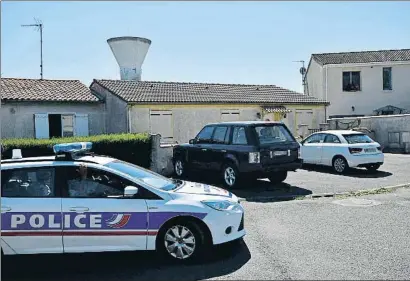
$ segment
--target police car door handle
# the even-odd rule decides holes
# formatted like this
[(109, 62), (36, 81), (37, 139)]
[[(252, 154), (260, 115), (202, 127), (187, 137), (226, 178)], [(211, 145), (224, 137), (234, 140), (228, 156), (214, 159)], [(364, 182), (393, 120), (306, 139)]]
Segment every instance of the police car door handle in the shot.
[(89, 211), (89, 208), (85, 207), (72, 207), (71, 206), (70, 211), (81, 212)]
[(2, 206), (1, 209), (1, 213), (4, 213), (12, 210), (11, 209), (10, 207)]

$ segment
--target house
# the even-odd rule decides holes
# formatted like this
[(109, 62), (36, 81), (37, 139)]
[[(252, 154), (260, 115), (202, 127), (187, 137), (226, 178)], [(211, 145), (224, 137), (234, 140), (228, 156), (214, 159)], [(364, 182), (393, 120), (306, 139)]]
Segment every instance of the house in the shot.
[(403, 113), (410, 109), (410, 49), (402, 49), (400, 50), (389, 50), (354, 52), (334, 53), (312, 54), (306, 74), (305, 79), (305, 94), (311, 96), (329, 101), (330, 105), (327, 109), (327, 117), (341, 117), (371, 115), (376, 114), (384, 115), (399, 112)]
[(91, 93), (90, 89), (79, 81), (75, 80), (49, 80), (10, 78), (1, 78), (1, 138), (36, 138), (43, 139), (55, 137), (82, 136), (101, 134), (105, 132), (104, 115), (104, 106), (101, 100)]
[(328, 104), (326, 101), (272, 85), (257, 85), (198, 83), (158, 82), (131, 80), (94, 80), (90, 86), (93, 93), (103, 99), (106, 110), (106, 117), (105, 121), (107, 133), (130, 132), (134, 133), (147, 132), (161, 135), (164, 142), (185, 142), (194, 137), (206, 123), (224, 121), (269, 119), (273, 121), (284, 121), (296, 136), (301, 135), (298, 129), (302, 126), (311, 129), (318, 129), (320, 123), (325, 122), (325, 108)]

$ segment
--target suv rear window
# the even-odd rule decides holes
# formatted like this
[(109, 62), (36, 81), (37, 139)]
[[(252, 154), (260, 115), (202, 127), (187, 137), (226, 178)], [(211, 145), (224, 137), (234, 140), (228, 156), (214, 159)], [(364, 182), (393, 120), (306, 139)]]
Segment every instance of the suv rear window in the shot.
[(365, 134), (343, 134), (343, 136), (349, 144), (362, 143), (372, 143), (374, 142), (370, 137)]
[(257, 134), (260, 144), (270, 144), (286, 142), (293, 142), (294, 138), (293, 137), (285, 127), (281, 125), (266, 125), (262, 126), (255, 126), (255, 130)]

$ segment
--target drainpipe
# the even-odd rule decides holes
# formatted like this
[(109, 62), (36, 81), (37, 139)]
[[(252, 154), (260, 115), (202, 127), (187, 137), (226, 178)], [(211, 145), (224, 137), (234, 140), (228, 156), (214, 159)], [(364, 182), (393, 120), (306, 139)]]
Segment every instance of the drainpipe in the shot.
[(128, 123), (128, 133), (131, 133), (131, 127), (132, 129), (131, 122), (131, 107), (132, 106), (128, 105), (127, 117)]
[[(326, 75), (325, 84), (325, 100), (328, 101), (328, 67), (329, 66), (325, 65), (325, 77)], [(327, 106), (325, 106), (325, 124), (327, 121)]]

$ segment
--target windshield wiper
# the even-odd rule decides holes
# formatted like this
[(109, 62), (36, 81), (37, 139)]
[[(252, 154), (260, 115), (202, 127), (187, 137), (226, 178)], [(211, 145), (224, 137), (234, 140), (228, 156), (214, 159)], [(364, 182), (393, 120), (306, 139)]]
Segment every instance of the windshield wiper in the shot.
[(175, 188), (172, 189), (175, 189), (181, 186), (182, 184), (183, 186), (183, 181), (179, 179), (171, 179), (174, 184), (175, 184)]

